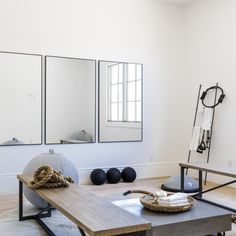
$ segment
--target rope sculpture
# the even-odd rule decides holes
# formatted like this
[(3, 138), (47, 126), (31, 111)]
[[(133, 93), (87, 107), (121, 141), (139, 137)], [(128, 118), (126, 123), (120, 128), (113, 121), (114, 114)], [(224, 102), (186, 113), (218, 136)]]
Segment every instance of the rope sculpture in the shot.
[(69, 183), (74, 183), (74, 180), (70, 177), (65, 176), (61, 174), (61, 172), (56, 171), (51, 168), (53, 167), (47, 166), (41, 166), (41, 167), (37, 169), (34, 175), (34, 180), (31, 181), (28, 186), (29, 187), (33, 189), (44, 188), (51, 188), (64, 187), (68, 187), (69, 185)]

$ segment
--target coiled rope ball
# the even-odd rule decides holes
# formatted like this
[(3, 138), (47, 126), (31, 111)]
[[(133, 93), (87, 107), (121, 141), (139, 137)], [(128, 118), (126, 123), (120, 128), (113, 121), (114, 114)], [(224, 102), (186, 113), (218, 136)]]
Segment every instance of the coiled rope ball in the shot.
[[(79, 176), (77, 168), (71, 161), (62, 154), (61, 153), (57, 153), (50, 149), (48, 153), (43, 153), (33, 158), (25, 167), (23, 171), (23, 174), (33, 174), (37, 171), (39, 167), (45, 166), (49, 166), (55, 170), (59, 172), (64, 176), (71, 176), (76, 184), (79, 184)], [(38, 196), (38, 195), (33, 189), (29, 187), (24, 185), (23, 187), (24, 189), (24, 195), (29, 202), (35, 206), (39, 208), (43, 208), (47, 207), (48, 203), (45, 200)]]
[(61, 172), (53, 170), (53, 168), (49, 166), (45, 165), (37, 169), (34, 175), (34, 180), (32, 180), (28, 186), (29, 187), (33, 189), (44, 188), (50, 188), (65, 187), (69, 187), (69, 183), (74, 183), (74, 180), (70, 177), (65, 176), (61, 174)]

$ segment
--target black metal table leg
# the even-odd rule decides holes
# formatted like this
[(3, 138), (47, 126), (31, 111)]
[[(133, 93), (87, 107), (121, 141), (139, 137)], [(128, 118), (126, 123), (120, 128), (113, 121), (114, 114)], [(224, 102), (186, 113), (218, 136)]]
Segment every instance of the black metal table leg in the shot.
[[(23, 184), (20, 180), (19, 183), (19, 221), (29, 220), (31, 219), (35, 219), (35, 215), (36, 216), (39, 218), (51, 217), (52, 206), (49, 203), (47, 207), (43, 209), (39, 212), (37, 214), (33, 215), (24, 216), (23, 211)], [(46, 212), (48, 213), (43, 213)]]
[(22, 221), (23, 219), (23, 185), (21, 181), (19, 181), (19, 221)]
[(20, 180), (19, 182), (19, 221), (30, 220), (30, 219), (34, 219), (34, 215), (24, 216), (23, 215), (23, 184)]
[(202, 182), (202, 170), (199, 170), (199, 193), (198, 195), (201, 199), (202, 197), (202, 189), (203, 191)]
[(183, 167), (181, 167), (181, 192), (184, 192), (184, 172), (185, 168)]
[(80, 233), (82, 236), (86, 236), (85, 232), (78, 226), (78, 228), (80, 232)]
[(49, 236), (56, 236), (56, 234), (54, 234), (51, 230), (41, 219), (41, 217), (40, 217), (36, 215), (35, 217), (34, 215), (34, 220), (40, 225)]
[[(52, 207), (48, 202), (48, 206), (40, 211), (41, 212), (38, 212), (36, 216), (40, 218), (51, 217), (51, 213), (52, 209), (55, 209), (53, 208)], [(46, 212), (48, 213), (43, 213)]]
[[(56, 236), (50, 229), (40, 218), (51, 217), (51, 212), (53, 208), (52, 208), (50, 204), (48, 204), (48, 206), (37, 213), (38, 214), (32, 215), (24, 216), (23, 211), (23, 184), (19, 179), (19, 221), (30, 220), (35, 220), (45, 231), (49, 236)], [(43, 213), (46, 211), (48, 213)]]

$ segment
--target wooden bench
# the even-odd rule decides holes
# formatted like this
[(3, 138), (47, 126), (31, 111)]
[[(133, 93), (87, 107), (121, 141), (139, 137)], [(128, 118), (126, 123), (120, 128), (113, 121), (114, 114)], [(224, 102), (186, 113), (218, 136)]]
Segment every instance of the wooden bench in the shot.
[[(184, 192), (184, 183), (185, 169), (193, 169), (198, 171), (199, 173), (199, 192), (193, 196), (200, 201), (203, 201), (209, 204), (217, 206), (223, 208), (232, 212), (236, 213), (236, 209), (231, 208), (227, 206), (222, 205), (215, 202), (210, 201), (206, 199), (203, 199), (203, 194), (217, 189), (221, 188), (230, 184), (236, 183), (236, 169), (232, 168), (223, 168), (216, 165), (203, 163), (179, 163), (179, 165), (181, 169), (181, 191)], [(224, 184), (222, 184), (213, 188), (208, 189), (204, 191), (203, 192), (202, 181), (202, 173), (203, 171), (211, 173), (225, 176), (230, 177), (235, 179), (231, 181)]]
[(93, 194), (81, 188), (77, 184), (72, 184), (67, 188), (42, 189), (34, 190), (38, 195), (48, 202), (48, 206), (35, 215), (25, 216), (23, 214), (23, 184), (28, 185), (33, 178), (33, 175), (18, 175), (17, 177), (19, 181), (19, 219), (20, 221), (32, 219), (36, 220), (41, 227), (46, 231), (48, 235), (54, 236), (55, 235), (41, 219), (45, 217), (50, 217), (52, 208), (56, 208), (63, 214), (78, 226), (78, 228), (83, 236), (87, 233), (92, 236), (121, 235), (146, 235), (146, 231), (151, 229), (151, 224), (145, 220), (126, 211), (108, 201)]

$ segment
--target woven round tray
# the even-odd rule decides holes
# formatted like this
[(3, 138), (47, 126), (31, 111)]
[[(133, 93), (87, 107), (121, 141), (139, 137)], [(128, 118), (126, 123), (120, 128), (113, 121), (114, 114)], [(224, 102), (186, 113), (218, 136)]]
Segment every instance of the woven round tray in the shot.
[(183, 205), (170, 206), (168, 205), (159, 205), (158, 202), (158, 197), (157, 197), (152, 194), (148, 194), (141, 197), (140, 196), (140, 201), (143, 206), (148, 209), (152, 211), (167, 212), (181, 212), (189, 210), (193, 205), (195, 201), (191, 196), (188, 196), (188, 202), (190, 203)]

